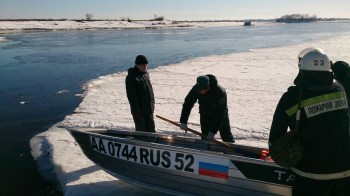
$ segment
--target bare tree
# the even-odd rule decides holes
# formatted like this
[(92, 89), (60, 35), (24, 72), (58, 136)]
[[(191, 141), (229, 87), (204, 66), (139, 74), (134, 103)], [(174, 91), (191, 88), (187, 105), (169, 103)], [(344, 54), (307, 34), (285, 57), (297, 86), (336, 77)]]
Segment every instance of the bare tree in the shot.
[(87, 13), (85, 14), (86, 20), (91, 20), (93, 17), (94, 16), (90, 13)]
[(154, 19), (152, 20), (157, 21), (163, 21), (165, 18), (163, 16), (159, 16), (156, 14), (154, 14)]

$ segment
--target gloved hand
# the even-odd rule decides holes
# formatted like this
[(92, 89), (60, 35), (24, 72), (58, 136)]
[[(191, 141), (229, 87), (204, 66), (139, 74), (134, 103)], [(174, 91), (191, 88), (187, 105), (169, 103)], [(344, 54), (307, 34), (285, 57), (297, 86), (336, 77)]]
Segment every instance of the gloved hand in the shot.
[(207, 135), (206, 139), (209, 141), (213, 141), (215, 136), (215, 134), (209, 131), (209, 133)]
[(180, 123), (180, 129), (185, 130), (187, 129), (187, 124), (185, 123)]

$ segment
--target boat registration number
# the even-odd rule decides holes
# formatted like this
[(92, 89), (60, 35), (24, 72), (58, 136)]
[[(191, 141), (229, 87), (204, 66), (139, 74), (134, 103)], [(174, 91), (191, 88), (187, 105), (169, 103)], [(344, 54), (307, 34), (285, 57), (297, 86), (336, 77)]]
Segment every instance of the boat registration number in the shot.
[(174, 170), (186, 172), (190, 172), (195, 174), (214, 177), (224, 179), (228, 179), (229, 161), (230, 160), (211, 156), (207, 156), (199, 154), (194, 154), (186, 152), (182, 152), (173, 150), (167, 150), (129, 144), (121, 143), (100, 138), (92, 136), (90, 136), (90, 140), (91, 144), (93, 150), (111, 157), (140, 164), (150, 165), (151, 166)]

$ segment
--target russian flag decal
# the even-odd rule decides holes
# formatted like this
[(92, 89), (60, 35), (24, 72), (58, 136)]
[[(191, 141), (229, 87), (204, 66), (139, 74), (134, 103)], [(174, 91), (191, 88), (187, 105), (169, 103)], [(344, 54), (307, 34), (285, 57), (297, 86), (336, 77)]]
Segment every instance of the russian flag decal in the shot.
[(201, 162), (199, 162), (199, 165), (198, 174), (201, 175), (209, 176), (218, 178), (227, 179), (228, 179), (228, 170), (229, 170), (228, 166), (216, 164)]

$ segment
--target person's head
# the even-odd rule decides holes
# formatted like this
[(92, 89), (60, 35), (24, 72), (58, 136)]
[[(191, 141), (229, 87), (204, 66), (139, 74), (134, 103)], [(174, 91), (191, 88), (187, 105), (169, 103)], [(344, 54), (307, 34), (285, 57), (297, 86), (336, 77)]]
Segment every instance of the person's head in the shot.
[(203, 75), (198, 77), (197, 78), (197, 83), (196, 85), (198, 89), (200, 94), (206, 94), (208, 91), (210, 87), (209, 85), (210, 81), (210, 80), (208, 76)]
[(321, 52), (323, 52), (323, 50), (319, 48), (311, 47), (309, 47), (304, 49), (299, 53), (298, 58), (298, 62), (300, 67), (300, 63), (302, 59), (305, 55), (306, 54), (311, 51), (317, 50)]
[(333, 81), (333, 75), (330, 68), (332, 66), (328, 57), (322, 49), (317, 49), (316, 47), (316, 49), (309, 51), (303, 55), (299, 64), (299, 72), (297, 77), (294, 82), (294, 84), (298, 85), (307, 86), (322, 85), (321, 86), (327, 85), (331, 85)]
[(338, 61), (334, 63), (331, 68), (333, 72), (336, 79), (341, 79), (345, 77), (349, 74), (350, 74), (350, 69), (349, 64), (343, 61)]
[(322, 49), (315, 49), (306, 53), (302, 58), (299, 64), (299, 69), (305, 71), (313, 71), (330, 72), (331, 70), (331, 65), (330, 61), (328, 57)]
[(138, 70), (142, 72), (146, 72), (147, 70), (148, 61), (146, 57), (143, 55), (138, 55), (135, 60), (135, 64)]

